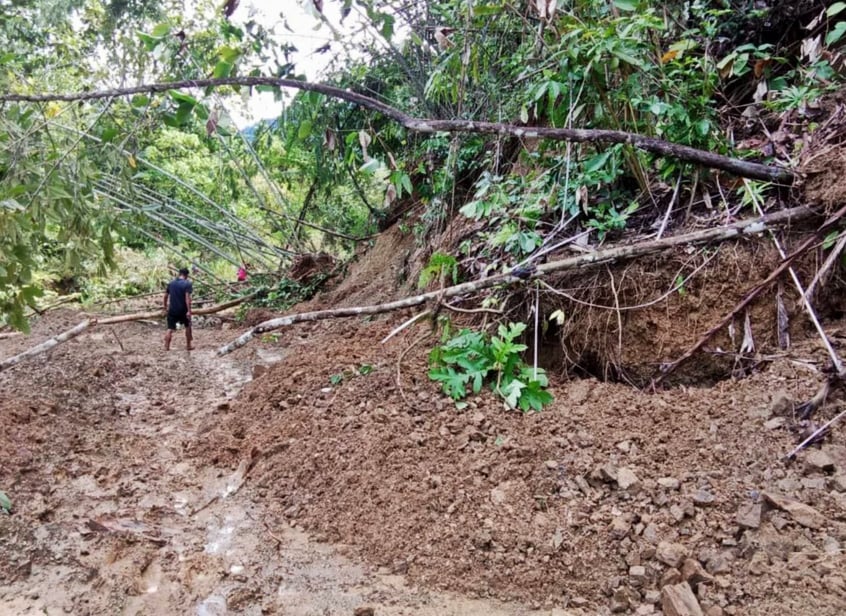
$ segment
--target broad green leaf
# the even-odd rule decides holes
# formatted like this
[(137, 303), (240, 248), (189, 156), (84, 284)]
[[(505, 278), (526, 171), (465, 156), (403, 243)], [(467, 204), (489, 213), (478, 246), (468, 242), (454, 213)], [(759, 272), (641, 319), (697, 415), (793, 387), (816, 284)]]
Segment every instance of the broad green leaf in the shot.
[(194, 97), (184, 93), (177, 90), (169, 90), (168, 93), (173, 100), (181, 104), (189, 105), (192, 107), (196, 105), (198, 101)]
[(827, 8), (826, 12), (826, 16), (830, 18), (838, 14), (843, 11), (846, 7), (846, 3), (842, 2), (836, 2)]
[(842, 21), (837, 23), (833, 29), (826, 35), (826, 45), (832, 45), (840, 40), (846, 32), (846, 21)]
[(142, 107), (147, 106), (150, 102), (150, 98), (145, 95), (136, 95), (131, 98), (130, 104), (134, 107)]
[(215, 66), (213, 70), (213, 78), (224, 78), (229, 76), (233, 67), (231, 63), (221, 60)]
[(611, 151), (610, 150), (587, 159), (584, 163), (584, 173), (592, 173), (604, 167), (611, 155)]
[(303, 120), (298, 127), (297, 138), (302, 141), (309, 137), (312, 131), (312, 125), (311, 121), (307, 120)]

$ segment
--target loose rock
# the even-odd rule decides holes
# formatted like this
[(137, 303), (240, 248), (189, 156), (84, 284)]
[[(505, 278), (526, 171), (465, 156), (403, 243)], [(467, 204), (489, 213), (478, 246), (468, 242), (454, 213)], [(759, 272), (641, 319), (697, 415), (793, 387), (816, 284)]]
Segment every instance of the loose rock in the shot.
[(670, 567), (677, 568), (689, 554), (688, 549), (682, 544), (667, 542), (660, 542), (657, 547), (655, 557), (661, 562)]
[(711, 492), (704, 488), (700, 488), (696, 493), (693, 498), (694, 505), (700, 507), (708, 507), (714, 504), (716, 498)]
[(622, 467), (618, 469), (617, 478), (617, 483), (620, 489), (624, 490), (635, 489), (639, 487), (640, 482), (638, 478), (632, 470), (626, 467)]
[(679, 584), (665, 586), (662, 590), (661, 603), (664, 616), (704, 616), (700, 605), (688, 583), (683, 582)]
[(804, 458), (805, 465), (810, 470), (826, 472), (831, 472), (836, 468), (833, 459), (825, 451), (814, 449), (809, 451)]
[(760, 527), (762, 512), (762, 505), (759, 503), (748, 503), (740, 507), (736, 515), (736, 522), (740, 527), (750, 529), (757, 529)]
[(773, 493), (765, 492), (762, 495), (764, 499), (774, 507), (784, 511), (795, 521), (799, 524), (808, 528), (817, 529), (824, 527), (827, 521), (825, 517), (815, 509), (803, 503)]

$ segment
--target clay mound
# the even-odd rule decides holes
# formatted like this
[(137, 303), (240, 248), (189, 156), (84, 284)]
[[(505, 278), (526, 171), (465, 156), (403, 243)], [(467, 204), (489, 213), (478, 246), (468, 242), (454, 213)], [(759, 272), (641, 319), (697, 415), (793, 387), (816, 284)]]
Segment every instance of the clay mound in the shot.
[[(367, 561), (395, 573), (407, 573), (411, 583), (507, 599), (519, 598), (543, 607), (582, 606), (594, 613), (627, 612), (658, 600), (662, 584), (686, 577), (703, 607), (722, 607), (727, 614), (842, 613), (846, 606), (846, 585), (840, 572), (846, 561), (839, 546), (846, 538), (846, 485), (833, 474), (846, 472), (846, 448), (838, 441), (823, 448), (834, 461), (832, 468), (805, 461), (786, 467), (781, 459), (796, 441), (786, 428), (792, 416), (785, 398), (804, 401), (817, 389), (818, 375), (784, 358), (743, 381), (726, 381), (711, 389), (682, 388), (650, 395), (623, 385), (581, 379), (552, 388), (557, 401), (541, 414), (508, 413), (490, 394), (472, 399), (464, 413), (456, 410), (425, 377), (425, 346), (406, 355), (401, 373), (404, 397), (396, 387), (396, 357), (422, 329), (399, 336), (386, 349), (372, 344), (408, 315), (396, 315), (381, 321), (314, 326), (299, 342), (290, 332), (281, 342), (295, 359), (276, 366), (248, 386), (225, 423), (207, 436), (196, 452), (220, 461), (222, 445), (239, 443), (242, 457), (257, 448), (260, 453), (251, 480), (286, 518), (330, 541), (353, 545)], [(816, 515), (810, 524), (764, 503), (763, 492), (789, 496), (812, 507)]]
[(296, 255), (288, 271), (288, 277), (298, 282), (306, 283), (319, 275), (326, 275), (330, 274), (337, 264), (336, 259), (327, 253), (320, 252), (318, 253), (308, 253)]

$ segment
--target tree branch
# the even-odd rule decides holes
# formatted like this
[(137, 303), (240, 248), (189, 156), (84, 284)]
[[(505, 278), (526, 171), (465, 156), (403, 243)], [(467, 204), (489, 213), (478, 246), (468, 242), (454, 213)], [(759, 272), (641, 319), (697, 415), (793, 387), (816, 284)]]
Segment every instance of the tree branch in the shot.
[(739, 221), (730, 225), (629, 245), (617, 246), (540, 265), (529, 278), (523, 279), (508, 273), (495, 275), (490, 277), (457, 285), (443, 289), (378, 305), (332, 309), (288, 315), (260, 323), (217, 351), (217, 355), (224, 355), (246, 345), (257, 335), (301, 322), (384, 313), (423, 304), (428, 301), (457, 296), (504, 284), (510, 284), (541, 277), (555, 271), (587, 267), (610, 262), (638, 257), (686, 244), (699, 244), (730, 239), (759, 233), (771, 226), (789, 223), (814, 215), (813, 211), (803, 206), (777, 212), (758, 218)]
[(538, 127), (525, 127), (500, 123), (463, 120), (444, 120), (415, 118), (376, 99), (351, 91), (327, 85), (292, 79), (259, 76), (188, 80), (97, 91), (71, 93), (9, 94), (0, 95), (0, 102), (20, 102), (75, 101), (106, 99), (143, 93), (159, 93), (171, 90), (223, 86), (264, 86), (285, 87), (314, 92), (338, 99), (378, 112), (395, 121), (411, 131), (424, 133), (455, 132), (506, 135), (522, 138), (541, 138), (577, 142), (623, 143), (648, 152), (729, 172), (742, 177), (767, 181), (791, 182), (795, 174), (788, 169), (746, 161), (638, 134), (615, 130)]

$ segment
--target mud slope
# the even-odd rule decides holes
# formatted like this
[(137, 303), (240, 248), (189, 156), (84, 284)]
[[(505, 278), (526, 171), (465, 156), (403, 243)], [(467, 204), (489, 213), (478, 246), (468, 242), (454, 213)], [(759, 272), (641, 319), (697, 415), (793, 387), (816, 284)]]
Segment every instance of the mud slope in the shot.
[[(805, 400), (817, 390), (824, 357), (813, 339), (766, 363), (749, 379), (724, 381), (711, 388), (680, 388), (649, 395), (624, 385), (577, 379), (554, 386), (555, 403), (542, 413), (526, 415), (506, 411), (488, 394), (460, 412), (425, 378), (427, 339), (405, 356), (400, 374), (403, 391), (397, 389), (397, 358), (428, 326), (416, 326), (382, 347), (377, 341), (410, 315), (395, 314), (374, 320), (311, 324), (283, 332), (277, 342), (264, 344), (284, 351), (285, 358), (250, 384), (214, 429), (202, 436), (196, 454), (214, 462), (235, 465), (250, 451), (261, 452), (249, 481), (273, 511), (331, 543), (349, 544), (368, 564), (401, 574), (423, 587), (526, 602), (543, 609), (583, 608), (589, 613), (661, 613), (661, 588), (692, 589), (707, 614), (842, 614), (846, 608), (843, 547), (846, 536), (846, 443), (842, 427), (826, 444), (786, 466), (782, 456), (794, 446), (792, 401)], [(828, 419), (841, 403), (834, 401), (818, 419)]]

